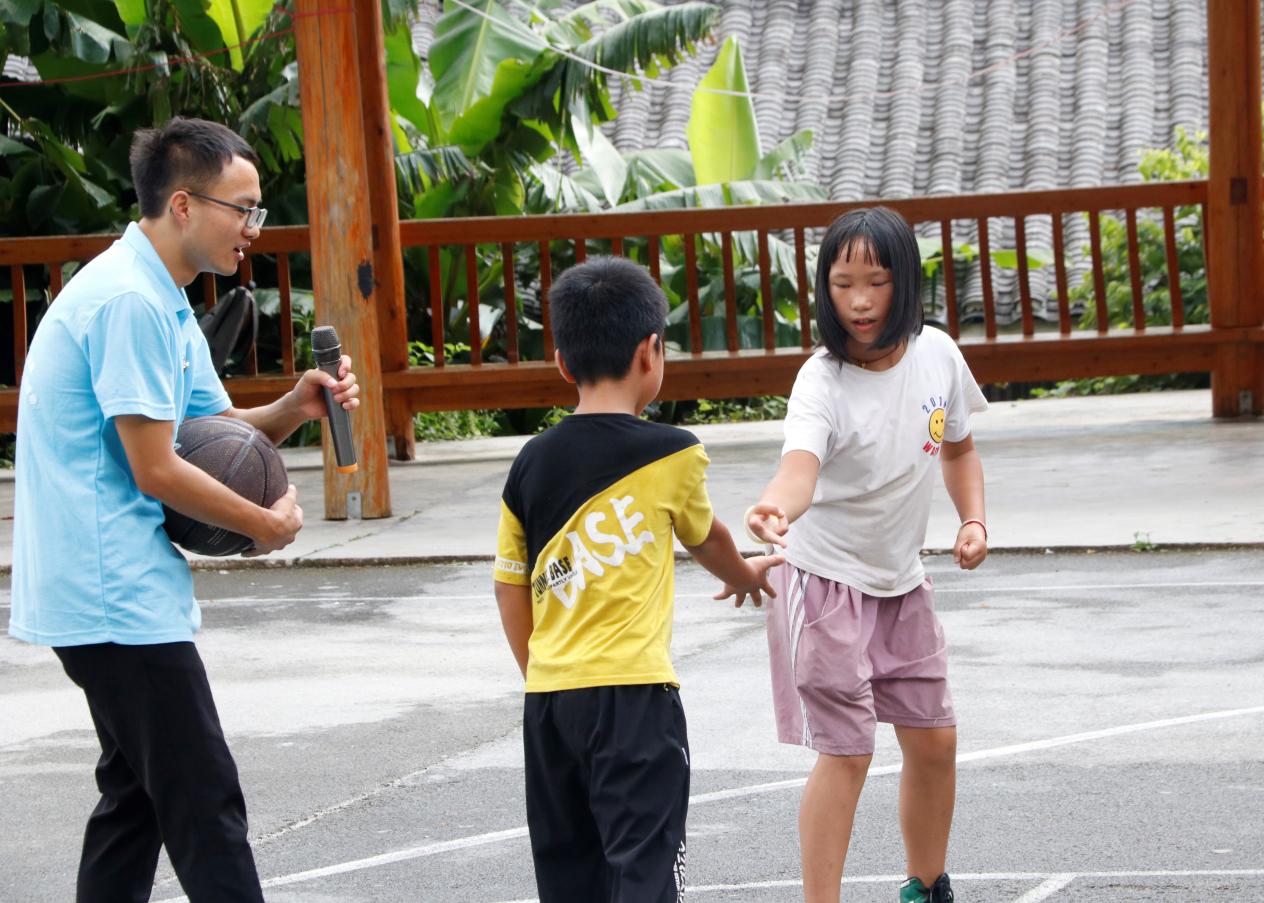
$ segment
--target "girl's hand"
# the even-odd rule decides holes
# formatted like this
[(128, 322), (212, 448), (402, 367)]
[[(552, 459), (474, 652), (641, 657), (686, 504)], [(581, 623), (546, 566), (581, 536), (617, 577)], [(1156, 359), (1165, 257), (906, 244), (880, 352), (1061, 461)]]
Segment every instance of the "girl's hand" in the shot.
[(976, 521), (969, 521), (961, 526), (957, 535), (953, 553), (954, 561), (961, 569), (972, 570), (982, 563), (988, 553), (987, 537), (984, 528)]
[(757, 541), (779, 546), (784, 548), (787, 544), (784, 538), (789, 526), (789, 521), (782, 509), (774, 504), (767, 502), (760, 502), (747, 509), (744, 516), (747, 534)]
[(775, 598), (776, 594), (771, 587), (767, 574), (771, 568), (784, 562), (784, 558), (780, 555), (754, 556), (745, 560), (750, 573), (749, 583), (741, 587), (725, 584), (722, 590), (712, 598), (722, 601), (729, 596), (735, 596), (734, 607), (741, 608), (748, 595), (756, 607), (762, 607), (762, 593), (766, 593), (771, 598)]

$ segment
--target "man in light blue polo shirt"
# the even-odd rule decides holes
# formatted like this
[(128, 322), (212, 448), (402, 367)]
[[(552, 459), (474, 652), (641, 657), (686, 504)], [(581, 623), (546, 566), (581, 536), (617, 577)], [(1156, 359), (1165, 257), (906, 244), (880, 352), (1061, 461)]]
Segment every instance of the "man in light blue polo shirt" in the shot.
[(256, 155), (238, 135), (219, 124), (177, 118), (162, 127), (136, 133), (130, 158), (142, 219), (71, 279), (40, 322), (23, 373), (18, 421), (11, 634), (22, 641), (52, 646), (67, 673), (83, 690), (103, 750), (95, 775), (102, 796), (86, 827), (78, 879), (77, 903), (149, 900), (160, 847), (164, 845), (190, 901), (262, 901), (235, 763), (224, 739), (202, 662), (191, 639), (201, 623), (188, 565), (163, 532), (163, 506), (252, 537), (258, 554), (292, 543), (303, 522), (294, 487), (269, 510), (247, 501), (174, 453), (174, 432), (186, 417), (219, 414), (241, 418), (279, 442), (306, 420), (324, 415), (323, 387), (350, 411), (358, 404), (358, 387), (345, 356), (338, 381), (315, 369), (303, 374), (293, 390), (270, 406), (234, 409), (220, 382), (183, 288), (202, 272), (232, 275), (263, 222)]

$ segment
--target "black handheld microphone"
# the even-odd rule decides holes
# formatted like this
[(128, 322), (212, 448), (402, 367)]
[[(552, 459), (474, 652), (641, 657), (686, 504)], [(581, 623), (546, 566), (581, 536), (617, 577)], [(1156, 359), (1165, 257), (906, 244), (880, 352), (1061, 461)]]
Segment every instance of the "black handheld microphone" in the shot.
[[(350, 413), (334, 400), (332, 392), (325, 387), (323, 391), (327, 409), (329, 425), (336, 458), (337, 470), (341, 473), (355, 473), (358, 469), (351, 431)], [(341, 346), (335, 330), (332, 326), (318, 326), (311, 331), (311, 343), (316, 368), (338, 379), (341, 360)]]

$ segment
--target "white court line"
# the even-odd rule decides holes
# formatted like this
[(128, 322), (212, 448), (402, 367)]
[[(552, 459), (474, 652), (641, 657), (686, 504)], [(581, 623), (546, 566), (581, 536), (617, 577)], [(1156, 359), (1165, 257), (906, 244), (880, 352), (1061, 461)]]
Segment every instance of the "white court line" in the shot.
[(1046, 584), (1035, 586), (991, 586), (985, 585), (944, 588), (935, 587), (934, 594), (976, 592), (1053, 592), (1067, 590), (1156, 589), (1195, 588), (1223, 588), (1260, 587), (1264, 586), (1264, 581), (1195, 581), (1189, 582), (1106, 583), (1100, 584), (1070, 584), (1066, 585)]
[[(991, 585), (986, 584), (954, 587), (935, 587), (935, 594), (1019, 592), (1035, 592), (1199, 588), (1264, 588), (1264, 581), (1203, 581), (1191, 582), (1115, 583), (1025, 586)], [(495, 601), (490, 593), (467, 595), (413, 595), (391, 596), (358, 596), (353, 594), (334, 596), (311, 595), (298, 597), (288, 596), (248, 596), (203, 598), (198, 601), (205, 604), (263, 602), (299, 604), (303, 603), (344, 602), (434, 602)], [(714, 593), (675, 593), (677, 599), (711, 599)]]
[[(1264, 587), (1264, 581), (1178, 581), (1173, 582), (1115, 583), (1017, 586), (980, 584), (935, 588), (936, 595), (964, 593), (1033, 592), (1124, 590), (1150, 589), (1251, 588)], [(359, 596), (349, 591), (347, 595), (330, 596), (314, 595), (298, 596), (263, 596), (208, 597), (199, 599), (203, 604), (260, 602), (289, 603), (352, 602), (414, 602), (429, 601), (438, 602), (493, 601), (494, 597), (489, 593), (472, 594), (434, 595)], [(714, 593), (675, 593), (677, 599), (711, 599)], [(0, 608), (9, 608), (11, 603), (0, 601)]]
[(1077, 878), (1077, 874), (1054, 874), (1036, 887), (1020, 896), (1014, 903), (1039, 903), (1051, 897), (1068, 886)]
[[(1085, 872), (1049, 875), (1045, 873), (968, 873), (951, 875), (954, 882), (980, 881), (1029, 881), (1047, 879), (1043, 884), (1028, 893), (1034, 893), (1047, 885), (1051, 887), (1051, 892), (1064, 888), (1072, 880), (1079, 878), (1125, 879), (1129, 878), (1254, 877), (1264, 876), (1264, 870), (1174, 870), (1170, 871), (1141, 871)], [(688, 895), (713, 892), (773, 889), (792, 889), (801, 887), (801, 881), (784, 879), (736, 884), (691, 885), (686, 888)], [(902, 875), (880, 875), (844, 876), (842, 884), (885, 884), (902, 882), (906, 877)], [(1038, 897), (1022, 896), (1014, 903), (1032, 903), (1048, 899), (1049, 893)], [(539, 903), (538, 898), (524, 898), (501, 903)], [(1053, 881), (1064, 882), (1053, 887)]]
[[(1067, 735), (961, 754), (957, 758), (958, 764), (1004, 757), (1145, 731), (1247, 715), (1264, 714), (1264, 706), (1205, 713), (1120, 726), (1100, 730)], [(733, 799), (804, 786), (807, 777), (710, 792), (691, 797), (691, 804)], [(901, 767), (899, 763), (871, 768), (867, 774), (874, 776), (898, 773)]]
[[(935, 587), (935, 595), (973, 593), (1088, 591), (1156, 589), (1174, 589), (1255, 588), (1264, 587), (1264, 581), (1204, 581), (1190, 582), (1116, 583), (1024, 586), (1008, 586), (976, 585), (957, 587)], [(294, 604), (312, 604), (328, 602), (466, 602), (470, 601), (491, 602), (495, 600), (491, 594), (465, 595), (360, 596), (355, 595), (286, 597), (282, 596), (247, 596), (206, 598), (197, 600), (205, 604), (275, 603)], [(676, 599), (713, 599), (713, 593), (675, 593)], [(10, 609), (10, 603), (0, 601), (0, 609)]]
[[(527, 828), (520, 827), (412, 847), (378, 855), (268, 879), (263, 882), (264, 887), (282, 886), (435, 855), (448, 852), (493, 844), (527, 837)], [(985, 760), (1133, 733), (1213, 720), (1259, 714), (1264, 714), (1264, 705), (1132, 724), (967, 753), (958, 756), (957, 763)], [(806, 778), (772, 782), (691, 796), (690, 805), (764, 794), (804, 786)], [(883, 775), (899, 772), (898, 764), (870, 769), (869, 775)], [(178, 897), (163, 903), (188, 903), (186, 898)], [(1036, 878), (1048, 877), (1047, 873), (1032, 876)], [(1177, 873), (1134, 873), (1136, 874), (1175, 874)], [(1091, 873), (1078, 873), (1083, 877)]]
[[(975, 585), (956, 587), (935, 587), (935, 595), (971, 593), (1087, 591), (1151, 589), (1246, 588), (1264, 587), (1264, 581), (1203, 581), (1191, 582), (1114, 583), (1024, 586)], [(300, 597), (260, 596), (218, 597), (199, 599), (199, 603), (248, 603), (252, 602), (297, 604), (331, 602), (460, 602), (473, 601), (492, 602), (495, 598), (490, 594), (451, 595), (373, 596), (358, 596), (349, 594), (338, 596), (304, 596)], [(713, 593), (675, 593), (677, 599), (712, 599)], [(0, 609), (10, 609), (10, 602), (0, 602)]]
[[(260, 883), (263, 888), (281, 886), (378, 866), (480, 846), (528, 837), (526, 826), (502, 831), (451, 840), (374, 856), (348, 863), (337, 864), (264, 880)], [(187, 897), (173, 898), (169, 903), (187, 903)]]

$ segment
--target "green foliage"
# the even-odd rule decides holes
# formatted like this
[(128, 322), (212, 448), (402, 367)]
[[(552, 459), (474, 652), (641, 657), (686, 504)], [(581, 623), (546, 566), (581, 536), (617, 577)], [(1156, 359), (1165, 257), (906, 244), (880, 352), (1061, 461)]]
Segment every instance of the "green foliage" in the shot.
[(491, 437), (505, 434), (501, 421), (501, 412), (489, 410), (462, 410), (458, 411), (422, 412), (414, 414), (414, 435), (418, 441), (440, 441)]
[[(420, 441), (445, 441), (540, 433), (557, 423), (571, 412), (569, 408), (553, 407), (533, 410), (480, 410), (418, 413), (414, 415), (415, 436)], [(787, 400), (786, 396), (763, 396), (759, 397), (651, 403), (641, 417), (647, 420), (688, 425), (739, 422), (752, 422), (785, 419)]]
[[(1176, 249), (1185, 324), (1198, 324), (1210, 322), (1201, 212), (1195, 205), (1175, 209)], [(1101, 217), (1102, 266), (1106, 289), (1106, 305), (1109, 328), (1130, 329), (1135, 324), (1126, 221), (1118, 216)], [(1172, 300), (1162, 221), (1138, 216), (1137, 233), (1143, 309), (1146, 325), (1171, 325)], [(1208, 151), (1205, 133), (1188, 134), (1181, 126), (1176, 128), (1172, 147), (1144, 150), (1137, 168), (1146, 181), (1205, 179), (1208, 173)], [(1170, 374), (1156, 376), (1126, 375), (1062, 381), (1052, 390), (1034, 390), (1033, 395), (1053, 397), (1120, 393), (1206, 386), (1206, 374)], [(1081, 306), (1080, 327), (1096, 328), (1098, 324), (1092, 271), (1068, 291), (1071, 304)]]
[(1034, 388), (1029, 392), (1032, 398), (1056, 398), (1122, 394), (1203, 387), (1208, 384), (1205, 374), (1178, 374), (1152, 376), (1142, 375), (1105, 376), (1061, 381), (1051, 388)]
[[(602, 123), (616, 115), (610, 101), (606, 75), (587, 67), (572, 56), (633, 77), (643, 73), (652, 77), (677, 64), (700, 41), (711, 35), (719, 21), (719, 8), (711, 3), (688, 2), (666, 7), (648, 0), (597, 0), (561, 18), (569, 26), (551, 27), (544, 3), (537, 4), (531, 22), (555, 46), (568, 51), (572, 57), (549, 52), (551, 63), (549, 73), (532, 92), (524, 97), (520, 107), (521, 115), (539, 120), (565, 139), (573, 106), (582, 98), (585, 107), (594, 112)], [(620, 20), (598, 32), (602, 19), (599, 13), (612, 14)], [(592, 35), (584, 39), (584, 30), (575, 23), (581, 19)]]
[(528, 410), (504, 410), (482, 409), (457, 411), (419, 412), (414, 415), (414, 435), (418, 441), (445, 441), (536, 434), (554, 425), (571, 412), (568, 408), (553, 407)]
[(1138, 170), (1146, 182), (1206, 179), (1209, 173), (1209, 159), (1206, 133), (1199, 131), (1191, 135), (1184, 127), (1178, 125), (1175, 129), (1172, 148), (1151, 148), (1142, 152)]
[(588, 114), (587, 107), (578, 99), (573, 110), (578, 114), (573, 123), (574, 138), (581, 155), (590, 165), (590, 173), (595, 176), (597, 185), (603, 198), (612, 205), (618, 204), (623, 192), (627, 177), (628, 164), (623, 157)]
[[(223, 44), (228, 47), (232, 67), (239, 71), (243, 68), (244, 58), (241, 46), (262, 26), (273, 6), (272, 0), (210, 0), (205, 12), (218, 27)], [(132, 2), (131, 6), (139, 5)]]
[(732, 182), (751, 177), (760, 158), (760, 140), (752, 97), (738, 95), (750, 91), (739, 43), (734, 35), (725, 40), (713, 65), (694, 92), (687, 134), (697, 182), (701, 184)]
[[(2, 0), (3, 48), (29, 56), (43, 79), (77, 80), (8, 87), (0, 97), (0, 234), (59, 234), (119, 230), (136, 215), (127, 154), (133, 132), (179, 114), (221, 120), (241, 133), (262, 156), (261, 181), (275, 225), (306, 221), (302, 132), (293, 41), (287, 3), (249, 0)], [(414, 53), (405, 15), (407, 0), (383, 0), (388, 88), (392, 108), (401, 217), (508, 215), (564, 209), (599, 209), (623, 200), (633, 162), (626, 163), (595, 125), (614, 117), (606, 76), (566, 57), (561, 51), (634, 76), (672, 66), (714, 29), (719, 10), (704, 2), (665, 7), (648, 0), (605, 0), (560, 13), (556, 3), (446, 2), (426, 64)], [(483, 336), (465, 336), (468, 291), (461, 256), (445, 250), (438, 273), (446, 330), (453, 343), (480, 341), (489, 360), (501, 352), (504, 312), (501, 265), (495, 248), (479, 248)], [(431, 307), (428, 263), (423, 253), (405, 255), (412, 334), (427, 334)], [(593, 168), (596, 180), (587, 188), (543, 164), (560, 151), (574, 154)], [(531, 299), (535, 269), (530, 248), (517, 263), (524, 283), (519, 298)], [(540, 324), (523, 314), (524, 348), (540, 343)], [(634, 184), (648, 189), (655, 168), (648, 158), (635, 167)], [(291, 273), (296, 288), (309, 278), (304, 254)], [(256, 276), (266, 286), (270, 263), (256, 259)]]
[[(815, 184), (774, 178), (741, 180), (699, 185), (695, 177), (696, 150), (686, 151), (659, 149), (625, 154), (626, 174), (617, 211), (661, 210), (825, 200), (826, 193)], [(726, 303), (722, 235), (709, 233), (696, 237), (696, 265), (703, 351), (727, 348)], [(738, 232), (731, 235), (740, 348), (763, 347), (763, 295), (759, 265), (758, 235), (754, 232)], [(770, 286), (777, 344), (799, 344), (798, 281), (794, 247), (775, 235), (769, 235)], [(659, 265), (670, 307), (668, 338), (677, 348), (693, 350), (688, 313), (685, 245), (681, 236), (665, 236), (659, 244)], [(811, 131), (803, 131), (786, 140), (756, 161), (751, 171), (772, 176), (797, 174), (802, 168), (802, 157), (811, 149)], [(623, 252), (632, 259), (648, 266), (648, 243), (642, 239), (628, 239)], [(573, 181), (578, 189), (597, 195), (601, 190), (591, 169), (580, 173)], [(815, 246), (808, 246), (806, 255), (809, 278), (815, 269)], [(740, 140), (717, 123), (721, 139)], [(603, 242), (595, 250), (605, 250)]]
[(752, 205), (826, 200), (827, 196), (819, 186), (802, 182), (745, 180), (735, 182), (668, 188), (622, 203), (615, 210), (625, 212), (745, 205)]
[[(531, 410), (477, 410), (442, 412), (422, 412), (414, 415), (415, 438), (420, 441), (445, 441), (534, 434), (544, 431), (571, 413), (571, 409), (560, 407)], [(688, 425), (776, 420), (784, 418), (787, 399), (782, 395), (761, 397), (652, 403), (641, 416), (647, 420)]]
[[(406, 0), (383, 0), (387, 74), (402, 217), (501, 215), (569, 210), (658, 209), (824, 199), (821, 188), (795, 181), (812, 140), (810, 131), (792, 136), (760, 158), (757, 140), (743, 145), (752, 165), (721, 183), (698, 186), (695, 158), (684, 152), (655, 149), (621, 155), (597, 126), (615, 117), (607, 75), (578, 62), (583, 59), (625, 74), (634, 88), (640, 75), (657, 76), (714, 33), (719, 7), (698, 1), (665, 6), (648, 0), (600, 0), (566, 11), (554, 0), (445, 2), (427, 61), (417, 59), (406, 24)], [(0, 98), (0, 206), (9, 235), (119, 230), (136, 213), (126, 154), (133, 132), (177, 114), (217, 119), (240, 131), (259, 153), (271, 224), (306, 221), (302, 131), (292, 37), (274, 38), (290, 29), (289, 5), (253, 0), (0, 0), (4, 48), (29, 56), (44, 79), (92, 78), (7, 89)], [(505, 309), (499, 248), (478, 247), (481, 336), (468, 336), (468, 287), (460, 248), (440, 254), (438, 280), (450, 362), (468, 361), (472, 342), (479, 342), (486, 361), (504, 357)], [(753, 232), (732, 235), (742, 344), (762, 343), (759, 257)], [(725, 346), (720, 236), (698, 236), (704, 348)], [(521, 351), (537, 358), (543, 351), (538, 309), (539, 248), (520, 247), (514, 262)], [(775, 236), (771, 244), (773, 306), (779, 343), (798, 343), (797, 280), (793, 249)], [(673, 312), (676, 343), (688, 343), (683, 244), (678, 238), (663, 240), (659, 260)], [(408, 249), (405, 263), (411, 334), (428, 335), (431, 306), (429, 260), (419, 249)], [(306, 364), (311, 311), (307, 257), (292, 257), (297, 365)], [(506, 412), (499, 429), (530, 432), (556, 412)], [(274, 323), (281, 310), (275, 292), (263, 288), (258, 294), (265, 322)], [(573, 178), (552, 164), (557, 153), (569, 153), (586, 168)], [(260, 363), (279, 362), (279, 341), (260, 339)], [(569, 242), (553, 246), (555, 271), (575, 260)], [(648, 264), (646, 241), (627, 239), (624, 253)], [(433, 349), (414, 343), (413, 364), (433, 363)], [(270, 263), (256, 259), (256, 278), (268, 286)], [(589, 242), (589, 253), (609, 251), (609, 242)], [(715, 138), (732, 142), (732, 135), (720, 121)], [(745, 74), (731, 50), (732, 78)]]
[[(727, 348), (726, 306), (728, 302), (723, 267), (722, 236), (704, 233), (696, 238), (696, 264), (702, 348), (693, 349), (689, 319), (687, 273), (684, 240), (678, 236), (666, 236), (661, 244), (663, 287), (671, 306), (668, 319), (667, 340), (682, 350), (721, 350)], [(763, 347), (763, 298), (756, 233), (742, 232), (732, 234), (732, 246), (735, 296), (733, 302), (737, 312), (739, 348)], [(769, 235), (771, 305), (773, 309), (775, 338), (778, 345), (797, 345), (800, 341), (797, 271), (793, 247), (775, 236)], [(815, 270), (815, 250), (808, 248), (808, 272)]]
[(793, 176), (799, 172), (802, 159), (811, 148), (814, 138), (813, 130), (806, 129), (798, 132), (781, 142), (758, 161), (750, 176), (753, 181), (764, 181), (778, 178), (784, 175)]
[(536, 73), (533, 82), (527, 75), (531, 62), (546, 48), (545, 42), (526, 29), (495, 0), (475, 0), (471, 4), (478, 12), (449, 3), (436, 24), (435, 37), (429, 51), (429, 66), (435, 81), (432, 103), (442, 127), (450, 131), (456, 122), (490, 100), (496, 107), (495, 113), (482, 117), (483, 137), (491, 126), (490, 138), (496, 136), (506, 102), (517, 97), (543, 73)]
[[(825, 193), (815, 185), (792, 181), (811, 145), (811, 132), (797, 133), (760, 158), (757, 135), (741, 138), (732, 122), (717, 118), (708, 136), (721, 147), (743, 140), (749, 160), (739, 177), (700, 186), (695, 172), (702, 151), (647, 150), (621, 154), (598, 126), (615, 116), (605, 76), (556, 51), (560, 50), (630, 75), (653, 74), (676, 62), (715, 26), (716, 7), (689, 2), (665, 8), (648, 0), (598, 0), (558, 16), (552, 3), (516, 4), (482, 0), (474, 4), (447, 3), (430, 53), (429, 74), (434, 81), (428, 104), (424, 83), (407, 102), (417, 111), (403, 127), (411, 146), (400, 151), (401, 215), (435, 217), (566, 211), (664, 209), (825, 199)], [(720, 236), (699, 236), (698, 255), (703, 344), (708, 349), (725, 347), (725, 303)], [(743, 346), (762, 345), (761, 292), (755, 234), (733, 235), (741, 338)], [(484, 358), (503, 358), (504, 299), (499, 247), (479, 248)], [(773, 305), (779, 342), (798, 343), (797, 278), (793, 249), (775, 236), (771, 242)], [(542, 354), (542, 325), (530, 309), (536, 304), (539, 248), (518, 247), (514, 263), (520, 341), (523, 354)], [(671, 338), (681, 347), (689, 345), (683, 243), (671, 236), (662, 242), (659, 262), (673, 314)], [(462, 341), (466, 291), (463, 259), (447, 250), (440, 254), (439, 279), (447, 336)], [(409, 258), (410, 283), (430, 291), (429, 261), (416, 254)], [(388, 46), (388, 71), (410, 72), (410, 46)], [(551, 157), (560, 151), (570, 153), (586, 167), (573, 177), (552, 164)], [(574, 262), (574, 249), (560, 241), (551, 248), (554, 272)], [(649, 264), (646, 240), (629, 238), (622, 252), (644, 264)], [(740, 56), (730, 49), (728, 86), (741, 70)], [(422, 297), (414, 327), (424, 326), (431, 299)], [(588, 241), (588, 253), (609, 253), (609, 241)], [(717, 95), (699, 94), (708, 103)]]
[[(436, 359), (434, 345), (419, 341), (411, 341), (409, 345), (409, 366), (430, 367), (436, 366)], [(469, 344), (461, 342), (444, 342), (444, 355), (445, 363), (466, 363), (470, 361), (471, 348)]]
[[(632, 76), (675, 64), (683, 50), (709, 35), (717, 19), (717, 8), (698, 2), (665, 8), (649, 0), (602, 0), (559, 14), (554, 3), (448, 2), (439, 18), (426, 67), (422, 67), (404, 34), (390, 36), (386, 47), (391, 100), (395, 115), (401, 218), (506, 215), (572, 210), (597, 211), (625, 199), (629, 182), (641, 189), (655, 177), (652, 165), (624, 159), (597, 126), (615, 116), (605, 74), (575, 61), (574, 56)], [(491, 360), (505, 352), (497, 325), (505, 315), (499, 247), (478, 248), (483, 353)], [(446, 333), (453, 341), (463, 341), (469, 293), (462, 258), (445, 249), (437, 273)], [(429, 261), (421, 254), (407, 253), (407, 284), (420, 288), (409, 301), (412, 332), (425, 334), (432, 306)], [(539, 249), (521, 248), (514, 262), (520, 300), (533, 300)], [(558, 152), (569, 153), (588, 167), (582, 179), (571, 178), (549, 162)], [(541, 324), (517, 310), (525, 347), (541, 344)]]
[(262, 157), (261, 177), (274, 224), (305, 220), (302, 186), (302, 144), (292, 40), (261, 39), (290, 25), (287, 11), (268, 0), (100, 0), (55, 3), (50, 0), (8, 0), (0, 6), (6, 50), (27, 56), (47, 84), (9, 84), (0, 99), (0, 235), (42, 235), (117, 230), (136, 214), (127, 155), (133, 133), (140, 128), (160, 124), (175, 114), (216, 119), (240, 131)]
[[(675, 64), (683, 50), (710, 34), (718, 17), (716, 7), (698, 2), (665, 8), (649, 0), (599, 0), (555, 18), (549, 3), (507, 5), (493, 0), (457, 4), (448, 0), (438, 21), (426, 71), (421, 69), (408, 40), (392, 37), (386, 49), (392, 104), (401, 123), (396, 136), (403, 161), (401, 216), (456, 216), (500, 215), (591, 208), (619, 202), (628, 166), (597, 126), (615, 116), (605, 73), (587, 67), (573, 56), (633, 76)], [(561, 150), (572, 154), (593, 168), (594, 183), (581, 188), (564, 175), (541, 166)], [(446, 172), (436, 165), (427, 171), (420, 166), (426, 154), (442, 154)], [(452, 303), (448, 283), (444, 282), (445, 305)]]
[[(924, 289), (929, 300), (935, 298), (943, 268), (943, 250), (942, 241), (938, 239), (918, 237), (917, 241), (924, 277)], [(979, 248), (967, 242), (958, 242), (953, 247), (953, 260), (958, 272), (964, 267), (971, 265), (979, 256)], [(1018, 263), (1017, 249), (991, 249), (989, 255), (994, 266), (1004, 269), (1017, 269)], [(1041, 249), (1027, 249), (1027, 266), (1033, 271), (1052, 263), (1052, 254)]]
[(677, 403), (681, 423), (688, 425), (713, 423), (750, 422), (785, 419), (787, 407), (787, 396), (761, 396), (749, 398), (719, 399), (700, 399), (693, 403)]
[[(1185, 206), (1175, 211), (1177, 257), (1181, 280), (1180, 288), (1185, 323), (1208, 323), (1209, 317), (1201, 212), (1197, 206)], [(1171, 289), (1168, 276), (1163, 226), (1161, 221), (1138, 216), (1137, 229), (1143, 307), (1146, 325), (1171, 325)], [(1106, 284), (1106, 305), (1110, 328), (1132, 328), (1134, 317), (1126, 222), (1118, 216), (1102, 216), (1101, 223), (1103, 272)], [(1190, 135), (1178, 125), (1173, 148), (1151, 149), (1143, 152), (1138, 169), (1146, 181), (1206, 178), (1208, 173), (1208, 152), (1205, 133)], [(1068, 291), (1072, 305), (1082, 305), (1081, 327), (1094, 328), (1098, 325), (1092, 274), (1088, 272), (1080, 284)]]

